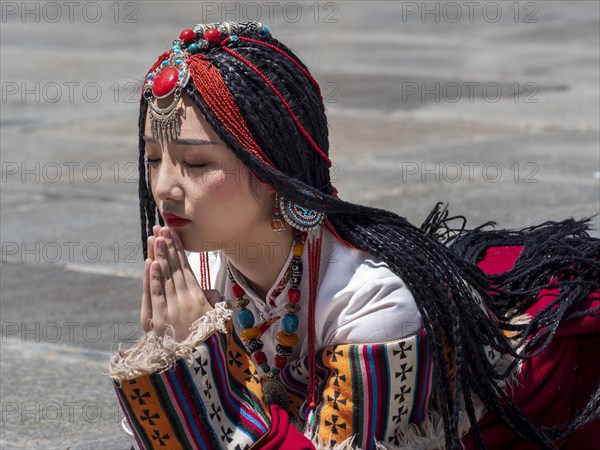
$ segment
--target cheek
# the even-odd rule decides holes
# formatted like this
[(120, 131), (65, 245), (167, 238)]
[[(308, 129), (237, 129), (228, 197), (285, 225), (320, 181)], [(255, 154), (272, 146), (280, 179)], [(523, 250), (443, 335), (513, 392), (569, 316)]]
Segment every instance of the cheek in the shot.
[(236, 214), (246, 217), (254, 210), (256, 210), (258, 206), (249, 189), (247, 177), (243, 175), (243, 171), (239, 169), (233, 170), (225, 170), (220, 172), (215, 183), (211, 185), (211, 190), (215, 200), (221, 202), (220, 204), (232, 214)]
[[(203, 205), (211, 208), (213, 215), (223, 218), (242, 220), (254, 219), (260, 207), (251, 192), (245, 167), (240, 164), (230, 163), (220, 165), (217, 170), (207, 172), (199, 179), (193, 181), (189, 187), (187, 199), (195, 210), (197, 205)], [(202, 214), (201, 210), (195, 213)]]

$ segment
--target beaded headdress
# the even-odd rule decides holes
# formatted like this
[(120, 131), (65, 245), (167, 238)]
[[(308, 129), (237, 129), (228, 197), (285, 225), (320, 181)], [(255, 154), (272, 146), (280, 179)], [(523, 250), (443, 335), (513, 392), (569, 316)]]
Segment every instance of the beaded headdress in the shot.
[[(180, 133), (180, 127), (177, 107), (182, 91), (189, 82), (191, 58), (198, 54), (208, 51), (215, 47), (236, 41), (240, 36), (253, 37), (270, 35), (269, 29), (258, 22), (228, 22), (204, 24), (198, 24), (192, 29), (186, 29), (181, 32), (179, 38), (174, 40), (171, 49), (163, 55), (163, 60), (147, 74), (143, 90), (143, 94), (149, 104), (151, 128), (154, 138), (163, 143), (175, 140)], [(158, 100), (172, 96), (173, 100), (165, 107), (158, 107)]]

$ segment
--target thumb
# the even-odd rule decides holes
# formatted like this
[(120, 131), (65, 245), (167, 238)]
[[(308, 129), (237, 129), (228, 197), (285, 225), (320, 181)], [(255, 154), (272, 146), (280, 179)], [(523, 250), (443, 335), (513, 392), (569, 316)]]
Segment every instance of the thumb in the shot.
[(224, 298), (221, 298), (221, 295), (219, 291), (214, 289), (211, 289), (207, 290), (203, 290), (204, 295), (211, 306), (214, 308), (217, 303), (224, 301)]

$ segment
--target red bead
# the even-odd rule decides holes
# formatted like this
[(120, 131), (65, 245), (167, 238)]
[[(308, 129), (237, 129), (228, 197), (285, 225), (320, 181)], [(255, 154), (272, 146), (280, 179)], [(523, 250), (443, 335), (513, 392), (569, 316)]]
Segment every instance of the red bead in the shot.
[(267, 362), (267, 358), (265, 353), (262, 351), (258, 351), (253, 354), (256, 363), (260, 366), (266, 363)]
[(274, 361), (275, 368), (282, 369), (286, 366), (287, 362), (287, 357), (280, 355), (276, 355)]
[(243, 297), (245, 294), (245, 292), (243, 288), (237, 284), (233, 284), (232, 289), (233, 292), (236, 298)]
[(221, 43), (222, 39), (221, 32), (217, 29), (213, 28), (208, 30), (204, 33), (204, 39), (208, 41), (211, 45), (218, 45)]
[(288, 292), (288, 299), (290, 303), (295, 304), (299, 302), (300, 298), (300, 292), (299, 290), (295, 288), (291, 288)]
[(186, 43), (188, 43), (193, 40), (196, 36), (195, 32), (193, 30), (189, 29), (184, 29), (180, 34), (179, 38), (182, 40)]
[(313, 410), (316, 408), (316, 404), (313, 400), (313, 402), (310, 402), (309, 407), (312, 411)]
[(161, 98), (167, 96), (174, 90), (178, 80), (179, 71), (171, 67), (167, 67), (159, 72), (154, 78), (152, 85), (152, 90), (154, 94), (157, 98)]

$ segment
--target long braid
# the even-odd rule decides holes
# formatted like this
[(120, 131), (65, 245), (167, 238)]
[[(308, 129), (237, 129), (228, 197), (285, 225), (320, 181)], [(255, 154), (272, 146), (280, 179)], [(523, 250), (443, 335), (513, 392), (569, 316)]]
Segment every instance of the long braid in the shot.
[[(242, 56), (243, 60), (219, 47), (212, 49), (202, 56), (211, 64), (193, 69), (198, 71), (216, 68), (228, 90), (235, 95), (235, 107), (243, 118), (243, 124), (225, 124), (228, 115), (218, 111), (219, 104), (202, 96), (191, 82), (185, 91), (219, 136), (258, 179), (289, 200), (327, 214), (327, 227), (347, 245), (363, 250), (387, 263), (391, 270), (401, 278), (412, 294), (423, 319), (424, 325), (431, 333), (434, 375), (438, 381), (435, 388), (443, 421), (447, 448), (460, 448), (459, 413), (464, 405), (477, 445), (484, 445), (477, 423), (473, 402), (474, 395), (519, 435), (535, 441), (545, 448), (554, 448), (553, 440), (563, 436), (589, 421), (583, 413), (596, 418), (600, 394), (598, 390), (581, 415), (569, 424), (554, 428), (539, 428), (527, 418), (505, 391), (502, 382), (519, 361), (536, 355), (540, 348), (530, 351), (543, 338), (541, 347), (545, 349), (560, 322), (585, 314), (575, 309), (594, 285), (581, 283), (560, 293), (556, 308), (549, 307), (526, 325), (508, 324), (511, 317), (531, 303), (523, 300), (529, 281), (534, 280), (532, 293), (539, 291), (543, 276), (551, 272), (549, 267), (534, 271), (529, 264), (518, 262), (509, 274), (491, 279), (498, 286), (510, 286), (506, 292), (489, 292), (490, 280), (475, 264), (478, 253), (474, 252), (467, 257), (460, 249), (472, 248), (467, 241), (471, 233), (454, 240), (449, 247), (393, 212), (351, 203), (334, 196), (326, 160), (315, 149), (315, 144), (328, 156), (328, 126), (320, 91), (297, 65), (306, 68), (293, 52), (274, 38), (263, 37), (258, 40), (239, 40), (227, 43), (228, 48)], [(145, 240), (156, 218), (156, 206), (151, 196), (143, 162), (144, 143), (140, 136), (140, 210), (145, 255)], [(487, 356), (486, 346), (502, 355), (512, 356), (515, 360), (504, 373), (498, 373)], [(586, 247), (587, 267), (576, 258), (572, 261), (587, 270), (587, 279), (598, 273), (593, 250)], [(524, 352), (517, 352), (502, 331), (518, 332), (522, 342), (527, 342)], [(274, 165), (268, 164), (243, 135), (246, 126), (256, 144)], [(146, 105), (143, 97), (140, 112), (140, 135), (145, 124)], [(452, 356), (453, 375), (446, 360), (448, 349)], [(293, 118), (280, 96), (284, 97), (297, 119)], [(299, 131), (298, 121), (310, 136), (310, 140)], [(529, 258), (540, 257), (534, 252)]]

